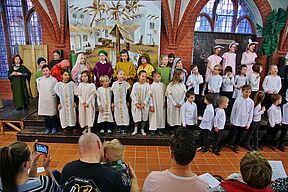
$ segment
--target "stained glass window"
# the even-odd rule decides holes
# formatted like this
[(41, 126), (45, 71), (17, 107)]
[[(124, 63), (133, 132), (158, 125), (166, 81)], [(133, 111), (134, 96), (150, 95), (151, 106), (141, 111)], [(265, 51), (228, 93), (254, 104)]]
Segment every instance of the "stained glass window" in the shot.
[(42, 44), (42, 30), (38, 15), (35, 11), (31, 16), (29, 22), (29, 35), (30, 41), (29, 41), (31, 45), (37, 45)]
[(211, 17), (212, 17), (214, 4), (215, 2), (215, 0), (209, 0), (202, 10), (202, 12), (208, 13), (207, 14)]
[(211, 29), (211, 25), (207, 18), (204, 16), (199, 16), (197, 19), (195, 26), (195, 31), (212, 31)]
[(236, 29), (236, 33), (242, 33), (249, 34), (253, 33), (252, 30), (251, 26), (249, 22), (245, 17), (244, 19), (242, 19), (240, 23), (238, 25)]
[(32, 0), (27, 0), (26, 3), (27, 1), (27, 6), (28, 10), (34, 7), (31, 1)]
[(8, 66), (7, 55), (5, 39), (4, 33), (2, 19), (0, 15), (0, 62), (1, 60), (0, 65), (0, 79), (5, 78), (7, 78), (8, 74)]
[(216, 11), (216, 17), (215, 31), (218, 32), (231, 32), (232, 30), (233, 12), (233, 4), (231, 0), (221, 0), (218, 5)]

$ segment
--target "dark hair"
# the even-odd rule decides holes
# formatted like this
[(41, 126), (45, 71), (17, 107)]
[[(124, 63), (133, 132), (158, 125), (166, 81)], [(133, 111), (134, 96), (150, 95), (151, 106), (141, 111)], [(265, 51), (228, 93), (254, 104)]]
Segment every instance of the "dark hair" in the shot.
[(20, 64), (23, 64), (23, 60), (20, 55), (16, 54), (18, 55), (13, 56), (12, 60), (12, 64), (15, 64), (15, 61), (14, 61), (16, 57), (19, 57), (20, 61)]
[(263, 66), (259, 63), (257, 63), (252, 66), (252, 70), (255, 72), (260, 73), (260, 68)]
[[(88, 83), (92, 83), (93, 82), (92, 77), (92, 75), (89, 71), (85, 70), (81, 73), (81, 75), (82, 76), (82, 74), (86, 74), (88, 77)], [(81, 77), (81, 83), (82, 81), (82, 77)]]
[(169, 143), (171, 152), (173, 155), (175, 159), (176, 163), (180, 164), (181, 165), (186, 165), (190, 163), (193, 159), (194, 158), (196, 153), (196, 149), (194, 140), (194, 136), (192, 132), (188, 129), (179, 128), (174, 131), (173, 135), (170, 136)]
[(53, 54), (56, 53), (60, 56), (61, 59), (61, 54), (59, 50), (55, 50), (54, 49)]
[[(128, 58), (127, 59), (128, 62), (130, 60), (129, 53), (126, 49), (124, 49), (120, 51), (120, 55), (125, 54), (127, 54)], [(123, 61), (121, 57), (120, 58), (121, 63)]]
[(272, 103), (273, 103), (282, 98), (283, 97), (279, 94), (273, 94), (272, 96), (271, 94), (271, 99)]
[(244, 68), (247, 68), (247, 65), (243, 64), (242, 63), (239, 67), (238, 74), (239, 76), (241, 74), (241, 70)]
[(191, 65), (190, 70), (191, 68), (191, 72), (195, 67), (199, 67), (195, 64)]
[(261, 103), (262, 103), (265, 97), (265, 93), (263, 91), (259, 91), (255, 94), (254, 99), (254, 105), (255, 107)]
[(246, 85), (248, 84), (242, 86), (242, 92), (246, 90), (252, 90), (252, 89), (251, 85)]
[(155, 71), (152, 72), (152, 77), (153, 77), (157, 75), (161, 75), (161, 73), (155, 70)]
[(147, 74), (148, 73), (144, 70), (140, 70), (138, 74), (137, 73), (138, 77), (143, 73)]
[(0, 175), (2, 182), (3, 187), (3, 191), (16, 192), (17, 187), (16, 184), (16, 175), (21, 171), (23, 164), (24, 163), (30, 160), (30, 150), (27, 144), (19, 141), (16, 142), (11, 144), (0, 149)]
[(195, 96), (195, 93), (192, 91), (187, 91), (185, 95), (186, 98), (189, 98), (191, 96)]
[(168, 56), (168, 58), (175, 58), (175, 55), (173, 53), (169, 53)]
[(51, 70), (49, 66), (49, 65), (46, 64), (42, 66), (41, 69), (42, 70), (46, 68), (49, 68), (47, 69)]
[[(64, 73), (68, 73), (70, 78), (69, 79), (67, 83), (73, 80), (71, 80), (71, 75), (69, 71), (66, 69), (62, 69), (61, 68), (60, 73), (63, 77)], [(63, 81), (63, 78), (62, 79)]]
[(231, 66), (227, 66), (224, 71), (226, 72), (224, 73), (229, 72), (233, 72), (233, 70)]
[(213, 94), (206, 94), (205, 97), (206, 101), (210, 104), (212, 104), (214, 100), (214, 98)]
[(150, 64), (151, 64), (150, 56), (146, 53), (144, 53), (139, 57), (138, 62), (138, 68), (141, 64), (142, 66), (141, 59), (144, 57), (145, 58), (147, 62), (145, 63)]

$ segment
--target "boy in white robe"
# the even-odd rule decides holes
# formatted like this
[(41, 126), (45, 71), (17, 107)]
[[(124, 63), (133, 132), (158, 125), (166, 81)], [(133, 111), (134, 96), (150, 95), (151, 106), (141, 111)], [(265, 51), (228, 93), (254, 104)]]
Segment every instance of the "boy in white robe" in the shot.
[(106, 75), (100, 77), (100, 82), (102, 85), (102, 87), (99, 87), (96, 92), (97, 98), (97, 102), (99, 109), (98, 119), (97, 122), (99, 125), (100, 129), (100, 133), (105, 133), (105, 129), (109, 135), (110, 134), (112, 133), (113, 123), (114, 122), (113, 120), (111, 104), (111, 89), (109, 86), (110, 80), (109, 82), (109, 77)]
[(148, 119), (149, 108), (149, 104), (151, 95), (150, 85), (146, 82), (146, 71), (142, 70), (141, 70), (138, 75), (138, 82), (134, 83), (131, 93), (130, 98), (131, 96), (131, 108), (133, 120), (135, 124), (134, 129), (132, 135), (136, 135), (138, 131), (138, 127), (139, 123), (141, 127), (141, 133), (143, 136), (147, 136), (144, 130), (145, 128), (146, 123)]
[(190, 91), (187, 91), (185, 95), (187, 100), (181, 107), (182, 125), (184, 128), (188, 128), (189, 130), (194, 131), (196, 127), (198, 117), (197, 114), (197, 106), (194, 102), (195, 98), (195, 96), (194, 92)]
[(127, 108), (129, 97), (129, 93), (130, 85), (128, 82), (124, 81), (125, 75), (124, 70), (120, 69), (116, 72), (117, 77), (117, 81), (113, 82), (111, 89), (112, 91), (112, 102), (111, 107), (112, 105), (112, 110), (114, 110), (114, 116), (115, 122), (118, 128), (120, 133), (124, 136), (126, 135), (126, 131), (125, 131), (129, 125), (130, 118), (129, 117), (128, 106)]
[(51, 76), (51, 71), (48, 65), (43, 65), (41, 69), (44, 76), (41, 77), (37, 79), (37, 89), (39, 94), (38, 107), (38, 115), (43, 116), (44, 116), (45, 124), (45, 134), (49, 134), (50, 133), (55, 134), (57, 131), (57, 102), (56, 93), (54, 92), (54, 88), (57, 82), (55, 78)]
[(150, 103), (149, 122), (149, 130), (151, 131), (151, 135), (155, 135), (156, 130), (158, 130), (159, 135), (163, 135), (163, 133), (161, 130), (165, 129), (166, 110), (165, 91), (166, 87), (165, 87), (164, 83), (160, 82), (161, 80), (161, 76), (159, 72), (158, 71), (154, 71), (153, 73), (152, 71), (153, 82), (150, 86), (151, 92), (152, 94), (150, 99)]

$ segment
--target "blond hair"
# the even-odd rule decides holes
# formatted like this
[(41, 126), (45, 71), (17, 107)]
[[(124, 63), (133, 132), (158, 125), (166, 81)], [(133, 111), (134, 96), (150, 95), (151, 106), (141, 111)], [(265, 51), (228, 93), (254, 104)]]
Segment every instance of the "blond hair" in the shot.
[(105, 81), (109, 81), (109, 77), (106, 75), (102, 75), (104, 76), (101, 76), (99, 80), (100, 80), (101, 84), (102, 83)]
[(225, 96), (220, 96), (218, 100), (218, 105), (220, 105), (225, 102), (229, 102), (229, 99)]
[(160, 56), (160, 60), (163, 60), (163, 58), (167, 57), (168, 59), (168, 55), (166, 54), (164, 54)]
[(260, 153), (256, 152), (247, 152), (245, 156), (241, 159), (240, 164), (240, 171), (244, 182), (245, 182), (250, 186), (255, 188), (262, 189), (266, 187), (271, 183), (272, 173), (272, 169), (269, 163)]
[(112, 152), (114, 156), (115, 156), (119, 159), (123, 159), (124, 151), (124, 147), (120, 142), (118, 139), (114, 139), (110, 141), (105, 141), (103, 144), (104, 149), (105, 153), (110, 152)]
[(223, 70), (221, 65), (220, 64), (216, 64), (218, 65), (215, 65), (213, 69), (216, 70), (222, 71)]

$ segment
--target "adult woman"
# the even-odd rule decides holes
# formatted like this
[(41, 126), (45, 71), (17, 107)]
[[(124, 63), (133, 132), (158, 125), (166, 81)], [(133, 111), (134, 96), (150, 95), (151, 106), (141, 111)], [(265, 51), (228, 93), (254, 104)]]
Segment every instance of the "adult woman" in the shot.
[[(31, 152), (29, 146), (22, 142), (18, 141), (14, 143), (4, 147), (0, 149), (0, 191), (15, 192), (29, 191), (40, 192), (53, 192), (58, 190), (58, 186), (50, 170), (50, 162), (51, 160), (50, 155), (45, 155), (43, 161), (43, 166), (45, 170), (46, 176), (41, 176), (37, 177), (37, 164), (39, 157), (43, 155), (35, 152), (35, 151)], [(30, 172), (28, 171), (30, 168)]]
[(23, 61), (20, 55), (15, 55), (12, 59), (12, 64), (9, 68), (8, 77), (11, 83), (11, 87), (13, 92), (13, 103), (16, 109), (19, 110), (24, 109), (28, 109), (29, 102), (29, 98), (31, 95), (29, 83), (30, 83), (31, 72), (23, 65)]

